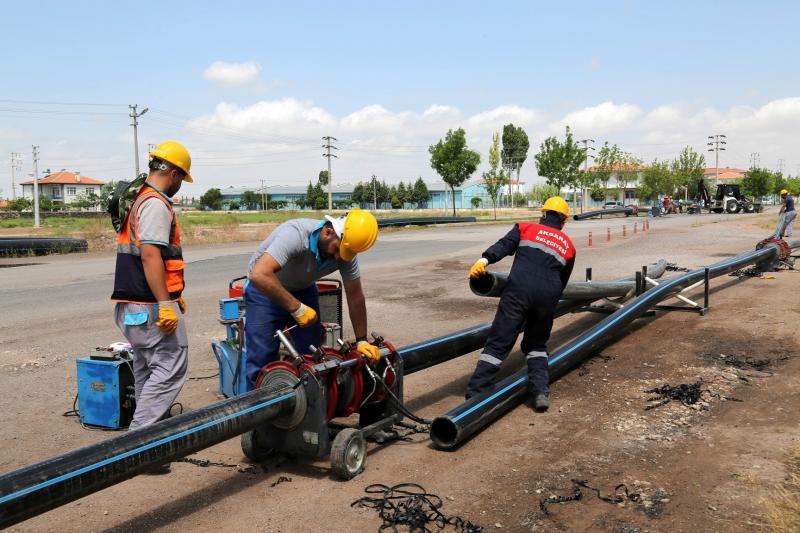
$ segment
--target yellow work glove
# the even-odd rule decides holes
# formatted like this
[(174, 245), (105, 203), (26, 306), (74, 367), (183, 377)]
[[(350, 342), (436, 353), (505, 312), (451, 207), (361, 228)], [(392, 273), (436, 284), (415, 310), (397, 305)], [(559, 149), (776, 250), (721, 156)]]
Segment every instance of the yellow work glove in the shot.
[(469, 272), (469, 278), (478, 278), (486, 273), (486, 267), (488, 264), (488, 260), (485, 258), (481, 258), (472, 265)]
[(291, 313), (295, 320), (300, 327), (305, 327), (309, 326), (313, 324), (317, 321), (317, 315), (316, 311), (312, 308), (301, 303), (299, 308), (295, 311)]
[(185, 300), (181, 297), (177, 299), (177, 303), (181, 312), (181, 314), (186, 314), (186, 305)]
[(357, 349), (360, 353), (366, 357), (369, 363), (373, 365), (379, 361), (381, 357), (380, 352), (378, 347), (373, 345), (366, 341), (359, 341), (357, 344)]
[(179, 319), (173, 306), (173, 302), (159, 302), (158, 309), (159, 320), (154, 325), (158, 327), (167, 335), (173, 334), (177, 328)]

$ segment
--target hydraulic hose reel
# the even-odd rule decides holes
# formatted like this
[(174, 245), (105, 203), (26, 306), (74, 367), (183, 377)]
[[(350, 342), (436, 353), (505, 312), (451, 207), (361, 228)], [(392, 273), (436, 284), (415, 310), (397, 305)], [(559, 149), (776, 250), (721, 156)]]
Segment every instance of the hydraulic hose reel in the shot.
[[(332, 470), (339, 478), (350, 479), (363, 470), (366, 454), (366, 439), (376, 435), (402, 420), (400, 405), (402, 401), (402, 359), (392, 344), (373, 332), (373, 344), (379, 347), (382, 356), (379, 362), (370, 365), (354, 345), (340, 341), (340, 349), (325, 347), (315, 349), (313, 354), (299, 354), (281, 332), (279, 336), (292, 357), (265, 365), (256, 383), (256, 387), (265, 388), (274, 393), (294, 389), (296, 396), (293, 407), (289, 412), (265, 425), (242, 435), (242, 450), (250, 460), (261, 461), (274, 451), (300, 456), (323, 457), (330, 455)], [(350, 417), (358, 413), (358, 426), (348, 425), (339, 420)]]

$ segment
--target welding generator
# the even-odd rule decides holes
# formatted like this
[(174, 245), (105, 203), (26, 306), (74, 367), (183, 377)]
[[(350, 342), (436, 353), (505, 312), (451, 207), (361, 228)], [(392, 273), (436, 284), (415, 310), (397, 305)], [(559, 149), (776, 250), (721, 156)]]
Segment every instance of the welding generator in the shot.
[(99, 348), (88, 357), (77, 359), (78, 412), (82, 425), (116, 429), (128, 427), (135, 411), (135, 398), (134, 379), (130, 351)]
[[(244, 324), (246, 320), (243, 299), (245, 277), (240, 277), (229, 281), (228, 297), (219, 300), (220, 315), (218, 320), (226, 328), (226, 339), (212, 342), (212, 350), (219, 365), (219, 394), (229, 398), (243, 393), (247, 390), (245, 362), (246, 358), (246, 347), (244, 343)], [(331, 347), (337, 346), (336, 341), (342, 337), (342, 282), (336, 279), (324, 278), (316, 282), (319, 295), (320, 310), (319, 317), (322, 327), (322, 338), (319, 345)]]

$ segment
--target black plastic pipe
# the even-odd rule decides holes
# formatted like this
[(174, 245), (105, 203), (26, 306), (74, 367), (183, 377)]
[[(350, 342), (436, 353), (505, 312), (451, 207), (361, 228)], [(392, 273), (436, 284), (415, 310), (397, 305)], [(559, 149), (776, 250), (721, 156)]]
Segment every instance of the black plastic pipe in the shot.
[(611, 208), (599, 210), (591, 211), (579, 214), (572, 215), (574, 220), (578, 221), (606, 214), (624, 214), (625, 216), (629, 216), (635, 214), (633, 208), (629, 207), (618, 207), (616, 208)]
[[(709, 278), (717, 277), (750, 264), (768, 262), (778, 256), (778, 247), (774, 244), (767, 244), (764, 248), (744, 253), (705, 268), (698, 269), (664, 282), (660, 285), (647, 291), (552, 354), (548, 362), (551, 381), (558, 379), (605, 344), (629, 324), (661, 301), (675, 295), (685, 288), (705, 278), (707, 269)], [(437, 448), (448, 450), (454, 448), (523, 401), (527, 394), (527, 370), (523, 369), (494, 385), (490, 391), (476, 396), (433, 420), (430, 432), (431, 438)], [(800, 247), (800, 240), (789, 244), (791, 248)]]
[(258, 389), (124, 434), (0, 476), (0, 529), (4, 528), (140, 474), (148, 468), (172, 461), (261, 426), (273, 419), (289, 412), (294, 408), (296, 393), (295, 389), (271, 394), (267, 389)]
[[(563, 292), (562, 299), (582, 300), (587, 299), (598, 299), (606, 297), (625, 296), (630, 290), (635, 289), (635, 277), (627, 277), (619, 280), (606, 282), (569, 282)], [(478, 296), (491, 297), (500, 297), (507, 283), (508, 273), (487, 271), (484, 275), (474, 278), (470, 278), (469, 283), (471, 291)], [(649, 268), (651, 278), (659, 277), (665, 272), (667, 264), (666, 260), (662, 259)]]

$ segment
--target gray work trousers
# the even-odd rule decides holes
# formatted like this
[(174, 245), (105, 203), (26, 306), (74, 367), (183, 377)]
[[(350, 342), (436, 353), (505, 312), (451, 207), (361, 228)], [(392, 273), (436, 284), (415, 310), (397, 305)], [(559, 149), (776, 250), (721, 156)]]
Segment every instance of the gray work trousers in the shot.
[(179, 318), (178, 327), (172, 335), (165, 335), (155, 324), (158, 320), (158, 304), (139, 304), (118, 302), (115, 309), (116, 324), (133, 348), (132, 364), (135, 382), (136, 407), (130, 429), (152, 424), (166, 417), (185, 381), (188, 361), (188, 342), (184, 319), (176, 303), (172, 303)]
[(777, 238), (791, 237), (793, 233), (793, 228), (796, 217), (796, 210), (782, 213), (779, 217), (778, 224), (774, 236)]

